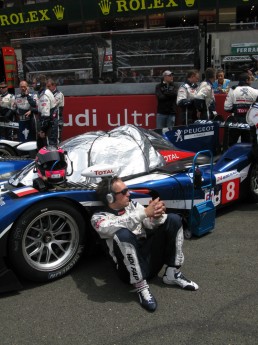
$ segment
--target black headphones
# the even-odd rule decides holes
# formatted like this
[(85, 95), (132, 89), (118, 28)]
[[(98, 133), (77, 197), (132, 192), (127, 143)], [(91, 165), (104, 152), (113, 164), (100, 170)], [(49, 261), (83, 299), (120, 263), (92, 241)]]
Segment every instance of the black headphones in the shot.
[(108, 194), (106, 196), (106, 200), (108, 204), (111, 203), (115, 202), (115, 194), (112, 192), (111, 187), (111, 182), (112, 178), (108, 178)]

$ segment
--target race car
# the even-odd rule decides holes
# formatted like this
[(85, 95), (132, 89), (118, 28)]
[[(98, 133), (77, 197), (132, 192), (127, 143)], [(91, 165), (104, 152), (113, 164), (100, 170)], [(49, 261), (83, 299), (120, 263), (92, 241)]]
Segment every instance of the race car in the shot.
[(1, 185), (0, 208), (0, 260), (1, 284), (0, 291), (14, 289), (19, 285), (18, 276), (38, 282), (47, 282), (61, 277), (70, 271), (78, 261), (85, 248), (96, 242), (96, 232), (91, 228), (90, 221), (91, 215), (103, 204), (96, 198), (96, 186), (103, 177), (116, 174), (124, 180), (130, 190), (131, 198), (146, 206), (152, 198), (160, 197), (166, 204), (167, 212), (176, 212), (182, 216), (186, 234), (189, 230), (192, 235), (199, 236), (214, 229), (215, 208), (227, 205), (246, 196), (258, 201), (258, 165), (252, 156), (252, 148), (250, 144), (235, 144), (214, 163), (212, 153), (207, 149), (196, 154), (183, 152), (188, 157), (168, 163), (164, 158), (167, 153), (172, 154), (172, 145), (157, 133), (132, 126), (127, 125), (108, 132), (91, 132), (66, 140), (59, 149), (46, 148), (32, 161), (6, 183)]

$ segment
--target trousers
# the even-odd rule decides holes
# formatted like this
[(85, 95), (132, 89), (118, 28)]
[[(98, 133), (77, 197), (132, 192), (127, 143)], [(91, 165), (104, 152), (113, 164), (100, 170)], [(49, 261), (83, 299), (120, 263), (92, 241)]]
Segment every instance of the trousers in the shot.
[(184, 238), (181, 217), (175, 214), (168, 214), (167, 219), (164, 224), (153, 230), (149, 234), (147, 231), (147, 238), (143, 239), (139, 239), (136, 235), (126, 228), (122, 228), (117, 231), (114, 236), (113, 243), (116, 260), (116, 268), (120, 279), (126, 283), (134, 284), (143, 280), (152, 278), (158, 274), (164, 264), (174, 267), (180, 267), (184, 261), (184, 255), (182, 249)]

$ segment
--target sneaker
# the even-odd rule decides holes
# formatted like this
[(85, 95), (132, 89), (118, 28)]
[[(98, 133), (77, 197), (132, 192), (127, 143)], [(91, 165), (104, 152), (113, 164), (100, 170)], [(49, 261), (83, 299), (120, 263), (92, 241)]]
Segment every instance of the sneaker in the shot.
[(184, 289), (194, 291), (198, 289), (199, 287), (196, 283), (192, 281), (187, 279), (181, 272), (175, 268), (171, 267), (167, 267), (166, 271), (163, 277), (163, 281), (165, 284), (172, 285), (178, 285)]
[(145, 309), (151, 312), (153, 312), (155, 311), (157, 307), (157, 303), (155, 298), (151, 293), (148, 284), (147, 284), (142, 287), (141, 287), (136, 290), (138, 294), (141, 306)]

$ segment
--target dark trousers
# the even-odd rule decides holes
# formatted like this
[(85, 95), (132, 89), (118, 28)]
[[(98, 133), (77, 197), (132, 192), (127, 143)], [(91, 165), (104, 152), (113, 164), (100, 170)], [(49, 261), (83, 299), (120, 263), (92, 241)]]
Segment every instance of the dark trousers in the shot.
[(157, 275), (165, 263), (168, 266), (180, 267), (183, 263), (184, 257), (182, 250), (183, 240), (183, 230), (181, 221), (181, 217), (175, 214), (168, 214), (166, 222), (157, 228), (149, 232), (146, 239), (139, 239), (132, 232), (125, 228), (122, 228), (116, 232), (113, 241), (115, 257), (116, 257), (116, 268), (119, 276), (124, 282), (134, 284), (144, 279), (152, 278)]

